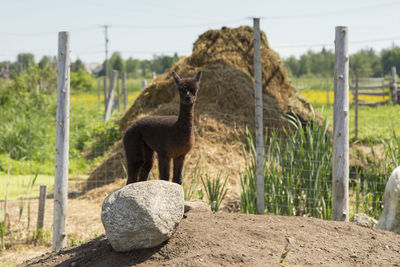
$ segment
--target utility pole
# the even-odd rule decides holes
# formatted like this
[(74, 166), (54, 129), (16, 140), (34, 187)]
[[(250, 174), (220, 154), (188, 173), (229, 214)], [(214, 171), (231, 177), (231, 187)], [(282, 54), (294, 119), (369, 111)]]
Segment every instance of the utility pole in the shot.
[(108, 41), (109, 43), (108, 34), (108, 27), (109, 29), (110, 25), (102, 25), (100, 26), (104, 28), (105, 38), (105, 68), (104, 85), (104, 99), (105, 111), (107, 107), (107, 86), (108, 68)]

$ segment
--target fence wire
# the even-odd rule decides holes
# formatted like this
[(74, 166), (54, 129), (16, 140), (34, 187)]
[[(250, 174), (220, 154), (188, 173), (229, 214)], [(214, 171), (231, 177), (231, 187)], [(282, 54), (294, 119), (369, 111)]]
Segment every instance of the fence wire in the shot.
[[(327, 125), (320, 121), (307, 124), (294, 118), (277, 117), (269, 118), (268, 114), (277, 110), (264, 106), (265, 135), (265, 212), (272, 214), (310, 216), (329, 219), (331, 215), (332, 199), (332, 146), (330, 133), (332, 125), (333, 109), (333, 87), (326, 85), (326, 78), (312, 78), (308, 83), (308, 89), (300, 90), (304, 97), (310, 101), (316, 113), (326, 117)], [(391, 103), (374, 107), (366, 106), (359, 106), (358, 131), (358, 139), (354, 140), (354, 106), (350, 106), (350, 214), (363, 212), (378, 219), (383, 206), (383, 196), (386, 182), (392, 170), (400, 163), (399, 159), (400, 141), (396, 133), (400, 132), (400, 109)], [(112, 182), (119, 178), (126, 178), (125, 156), (121, 145), (118, 141), (121, 137), (117, 123), (112, 120), (107, 124), (103, 123), (104, 101), (101, 87), (99, 100), (97, 92), (84, 95), (71, 95), (71, 135), (85, 128), (78, 121), (89, 112), (95, 111), (98, 122), (94, 127), (102, 128), (95, 135), (93, 130), (77, 141), (70, 142), (70, 146), (81, 147), (85, 149), (71, 149), (69, 184), (70, 197), (75, 197), (92, 189)], [(48, 196), (52, 197), (54, 181), (54, 166), (50, 165), (54, 158), (53, 151), (38, 152), (46, 168), (30, 161), (16, 160), (12, 154), (15, 149), (10, 149), (10, 157), (3, 153), (1, 157), (1, 181), (0, 200), (4, 201), (7, 192), (8, 201), (19, 201), (39, 197), (39, 185), (47, 185)], [(255, 161), (253, 137), (251, 133), (254, 123), (245, 118), (234, 118), (220, 116), (218, 122), (229, 125), (235, 125), (236, 129), (252, 129), (248, 132), (242, 131), (241, 141), (243, 151), (237, 151), (241, 156), (248, 155), (243, 166), (237, 166), (238, 177), (232, 177), (240, 183), (241, 206), (242, 212), (252, 212), (252, 203), (255, 197)], [(157, 179), (157, 163), (155, 165), (149, 179)], [(191, 170), (185, 170), (189, 176), (196, 178), (196, 166)], [(138, 93), (130, 91), (128, 108)], [(46, 134), (41, 137), (48, 142), (53, 143), (51, 134)], [(114, 111), (114, 119), (120, 117), (123, 111), (121, 107), (121, 113)], [(254, 106), (248, 107), (250, 115), (254, 113)], [(190, 184), (185, 184), (185, 192), (190, 189)], [(14, 143), (11, 139), (10, 147), (21, 145)], [(55, 126), (55, 121), (48, 121), (51, 127)], [(191, 194), (195, 199), (198, 194)], [(353, 99), (350, 92), (351, 104)]]

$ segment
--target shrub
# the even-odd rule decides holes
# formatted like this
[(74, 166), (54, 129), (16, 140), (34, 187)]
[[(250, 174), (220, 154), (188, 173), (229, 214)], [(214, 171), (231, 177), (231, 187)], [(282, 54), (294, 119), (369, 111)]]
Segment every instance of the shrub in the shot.
[(77, 72), (71, 72), (70, 79), (70, 84), (71, 90), (82, 92), (87, 92), (95, 88), (95, 79), (88, 73), (82, 70), (78, 70)]

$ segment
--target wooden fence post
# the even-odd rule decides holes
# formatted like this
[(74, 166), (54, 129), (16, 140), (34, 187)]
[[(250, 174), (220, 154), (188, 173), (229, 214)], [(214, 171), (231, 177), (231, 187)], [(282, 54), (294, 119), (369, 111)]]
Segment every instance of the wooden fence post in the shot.
[(355, 89), (354, 87), (355, 92), (354, 96), (355, 120), (355, 140), (359, 139), (358, 138), (358, 105), (359, 107), (358, 95), (359, 83), (358, 70), (355, 70)]
[(38, 211), (37, 230), (43, 229), (44, 225), (44, 214), (45, 210), (46, 192), (46, 185), (41, 185), (40, 188), (39, 204)]
[(115, 91), (116, 83), (118, 79), (118, 72), (117, 70), (113, 70), (111, 79), (110, 84), (109, 95), (107, 99), (106, 108), (105, 119), (106, 123), (110, 118), (112, 112), (112, 108), (115, 95)]
[(101, 90), (100, 87), (100, 81), (98, 78), (98, 108), (99, 108), (101, 103), (100, 90)]
[(53, 251), (59, 250), (65, 247), (67, 243), (66, 235), (67, 237), (66, 224), (67, 216), (68, 194), (68, 182), (69, 152), (69, 130), (70, 78), (70, 32), (59, 32), (58, 39), (58, 70), (57, 103), (56, 128), (55, 170), (54, 200), (53, 231), (53, 242), (52, 247)]
[(397, 86), (397, 79), (396, 70), (396, 66), (392, 66), (391, 70), (392, 78), (392, 84), (391, 88), (392, 94), (392, 100), (394, 104), (396, 104), (398, 103)]
[[(106, 71), (104, 78), (104, 86), (103, 90), (104, 92), (103, 91), (104, 95), (104, 111), (106, 114), (107, 106), (107, 73)], [(107, 63), (108, 62), (104, 63), (107, 64)]]
[(262, 93), (262, 79), (261, 62), (260, 39), (260, 18), (254, 18), (253, 21), (254, 25), (253, 29), (254, 33), (254, 61), (255, 91), (255, 112), (256, 150), (257, 154), (256, 161), (257, 192), (257, 210), (258, 214), (264, 214), (264, 207), (265, 203), (264, 196), (264, 143), (263, 126)]
[(127, 95), (126, 80), (126, 72), (123, 73), (122, 83), (124, 98), (124, 111), (128, 110), (127, 109), (127, 100), (128, 96)]
[(117, 104), (116, 102), (118, 112), (120, 112), (120, 96), (121, 98), (120, 89), (120, 79), (121, 78), (117, 77), (117, 98), (116, 100)]
[(343, 26), (336, 27), (335, 40), (335, 58), (334, 81), (334, 103), (333, 136), (333, 147), (332, 182), (333, 186), (332, 199), (333, 204), (332, 219), (338, 221), (348, 221), (349, 217), (349, 203), (348, 194), (349, 186), (348, 182), (349, 176), (349, 97), (349, 86), (348, 82), (349, 66), (348, 43), (348, 28)]

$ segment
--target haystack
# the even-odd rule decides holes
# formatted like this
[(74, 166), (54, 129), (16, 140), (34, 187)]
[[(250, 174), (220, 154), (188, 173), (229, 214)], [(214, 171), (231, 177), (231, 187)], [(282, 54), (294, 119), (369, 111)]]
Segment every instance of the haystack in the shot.
[[(224, 27), (220, 30), (210, 30), (201, 35), (194, 45), (192, 55), (182, 59), (175, 64), (161, 76), (152, 82), (139, 96), (120, 121), (120, 126), (122, 133), (136, 120), (141, 117), (151, 115), (177, 115), (179, 108), (179, 97), (170, 71), (175, 71), (182, 77), (193, 76), (197, 70), (202, 70), (203, 74), (195, 110), (195, 127), (196, 145), (188, 156), (184, 181), (191, 178), (191, 170), (196, 163), (198, 158), (203, 171), (216, 172), (221, 171), (229, 175), (231, 185), (239, 185), (239, 168), (243, 168), (243, 161), (239, 144), (235, 133), (243, 134), (246, 127), (254, 130), (254, 93), (253, 32), (251, 27), (243, 26), (233, 29)], [(270, 49), (265, 33), (261, 32), (261, 41), (263, 104), (264, 126), (270, 129), (279, 128), (283, 125), (282, 114), (289, 113), (297, 114), (304, 120), (308, 120), (312, 114), (312, 107), (295, 89), (288, 77), (287, 72), (277, 53)], [(125, 156), (120, 141), (113, 152), (90, 175), (88, 187), (103, 184), (125, 176), (124, 168)], [(158, 174), (157, 167), (153, 167), (153, 173), (156, 178)]]

